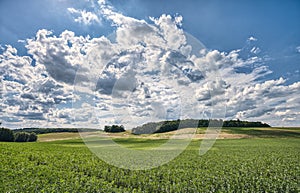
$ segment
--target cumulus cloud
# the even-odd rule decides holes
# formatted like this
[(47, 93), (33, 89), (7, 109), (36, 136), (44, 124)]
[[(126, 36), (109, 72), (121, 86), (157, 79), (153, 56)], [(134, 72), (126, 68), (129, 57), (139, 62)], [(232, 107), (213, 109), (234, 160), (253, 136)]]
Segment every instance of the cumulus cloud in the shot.
[(8, 45), (0, 56), (0, 74), (2, 86), (1, 99), (1, 108), (3, 112), (2, 117), (3, 121), (16, 122), (24, 122), (27, 120), (41, 120), (46, 121), (45, 117), (50, 108), (57, 104), (64, 103), (71, 100), (70, 93), (69, 94), (70, 89), (58, 83), (50, 77), (49, 77), (47, 72), (43, 66), (34, 66), (32, 63), (32, 59), (28, 56), (18, 56), (16, 49)]
[(75, 16), (75, 17), (74, 21), (80, 23), (84, 24), (85, 25), (89, 25), (93, 23), (101, 23), (101, 21), (96, 14), (95, 14), (91, 12), (89, 12), (85, 10), (81, 10), (73, 8), (68, 8), (68, 11)]
[(249, 43), (258, 40), (250, 36), (247, 41), (247, 48), (227, 52), (205, 49), (201, 45), (197, 51), (192, 38), (188, 38), (181, 27), (183, 19), (180, 15), (173, 16), (164, 14), (157, 18), (150, 17), (149, 21), (141, 20), (126, 16), (118, 12), (105, 1), (98, 1), (99, 12), (95, 13), (69, 8), (69, 12), (80, 15), (76, 21), (88, 24), (92, 22), (100, 22), (100, 16), (110, 22), (115, 28), (115, 38), (100, 37), (94, 38), (77, 36), (71, 31), (64, 31), (58, 36), (53, 35), (51, 31), (43, 29), (39, 30), (34, 38), (27, 39), (26, 48), (29, 56), (19, 56), (16, 49), (10, 46), (6, 47), (0, 56), (1, 95), (1, 112), (4, 112), (1, 119), (12, 124), (50, 125), (54, 126), (69, 125), (87, 127), (100, 127), (106, 124), (123, 124), (129, 128), (146, 122), (167, 119), (190, 118), (234, 118), (265, 121), (277, 126), (284, 122), (291, 124), (299, 124), (299, 104), (300, 81), (290, 85), (282, 78), (271, 80), (263, 81), (264, 77), (271, 72), (264, 64), (264, 59), (257, 55), (261, 52), (258, 47)]

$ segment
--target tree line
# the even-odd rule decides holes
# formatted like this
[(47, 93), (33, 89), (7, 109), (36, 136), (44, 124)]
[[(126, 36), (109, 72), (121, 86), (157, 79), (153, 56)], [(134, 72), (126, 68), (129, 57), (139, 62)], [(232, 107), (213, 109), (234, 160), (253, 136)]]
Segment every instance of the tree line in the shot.
[(32, 132), (36, 134), (43, 134), (50, 133), (67, 132), (75, 132), (73, 133), (80, 132), (91, 132), (96, 130), (94, 129), (89, 129), (73, 128), (22, 128), (18, 129), (15, 129), (14, 132), (26, 132), (30, 133)]
[(16, 133), (11, 130), (7, 128), (2, 128), (4, 127), (0, 128), (0, 141), (11, 142), (32, 142), (37, 141), (37, 135), (35, 133), (21, 132), (16, 132)]
[(224, 121), (221, 119), (204, 119), (200, 120), (192, 119), (188, 119), (182, 120), (178, 119), (178, 120), (165, 121), (157, 122), (153, 122), (147, 123), (141, 126), (136, 127), (132, 129), (132, 133), (135, 134), (143, 134), (160, 133), (172, 131), (179, 129), (188, 128), (211, 127), (271, 127), (268, 124), (260, 122), (253, 122), (237, 120), (230, 120)]
[(106, 132), (115, 133), (120, 132), (124, 132), (125, 130), (125, 129), (123, 125), (118, 126), (120, 125), (116, 125), (108, 126), (107, 125), (104, 127), (104, 131)]

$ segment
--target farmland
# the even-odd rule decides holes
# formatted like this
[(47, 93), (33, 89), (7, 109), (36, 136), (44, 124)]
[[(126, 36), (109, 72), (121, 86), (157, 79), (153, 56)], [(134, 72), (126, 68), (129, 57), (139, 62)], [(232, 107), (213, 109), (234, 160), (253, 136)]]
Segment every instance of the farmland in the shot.
[[(51, 140), (51, 134), (42, 135), (40, 142), (24, 143), (0, 142), (0, 192), (299, 192), (300, 170), (300, 152), (299, 129), (250, 129), (228, 129), (223, 132), (249, 136), (232, 139), (223, 139), (217, 140), (212, 149), (202, 156), (199, 155), (199, 147), (202, 139), (194, 139), (185, 151), (173, 160), (166, 164), (150, 170), (130, 170), (117, 168), (106, 163), (91, 153), (82, 140), (75, 134), (55, 134), (56, 140)], [(136, 148), (143, 148), (154, 147), (164, 143), (167, 139), (155, 137), (148, 138), (144, 135), (139, 138), (126, 134), (125, 137), (114, 136), (114, 140), (125, 147)], [(204, 130), (200, 129), (196, 132), (201, 135)]]

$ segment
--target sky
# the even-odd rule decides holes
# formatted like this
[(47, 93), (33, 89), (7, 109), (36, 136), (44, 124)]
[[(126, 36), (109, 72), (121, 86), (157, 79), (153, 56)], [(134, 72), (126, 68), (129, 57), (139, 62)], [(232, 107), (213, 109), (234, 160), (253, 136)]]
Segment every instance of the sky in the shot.
[(300, 2), (296, 0), (236, 1), (231, 0), (227, 1), (216, 0), (210, 1), (145, 0), (141, 1), (135, 0), (122, 1), (88, 0), (0, 0), (0, 91), (1, 97), (0, 119), (4, 126), (13, 128), (28, 127), (102, 127), (107, 124), (122, 124), (129, 128), (151, 121), (184, 118), (210, 118), (237, 119), (266, 122), (274, 126), (300, 126), (300, 24), (297, 18), (300, 18)]

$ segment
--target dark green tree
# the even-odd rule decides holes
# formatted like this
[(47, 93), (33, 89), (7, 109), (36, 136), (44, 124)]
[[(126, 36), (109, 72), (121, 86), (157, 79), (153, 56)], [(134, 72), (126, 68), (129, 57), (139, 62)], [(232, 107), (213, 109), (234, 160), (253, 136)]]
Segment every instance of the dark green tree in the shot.
[(105, 126), (104, 129), (105, 132), (117, 133), (118, 132), (124, 132), (125, 130), (124, 126), (122, 125), (118, 126), (120, 125), (114, 125), (110, 126)]
[(37, 141), (37, 135), (36, 134), (32, 132), (32, 133), (29, 134), (28, 139), (29, 142), (33, 142)]
[(0, 141), (5, 141), (10, 142), (14, 141), (14, 135), (12, 130), (5, 128), (0, 128)]
[(19, 133), (15, 133), (15, 142), (25, 142), (29, 141), (29, 135), (31, 134), (24, 132), (17, 132)]

